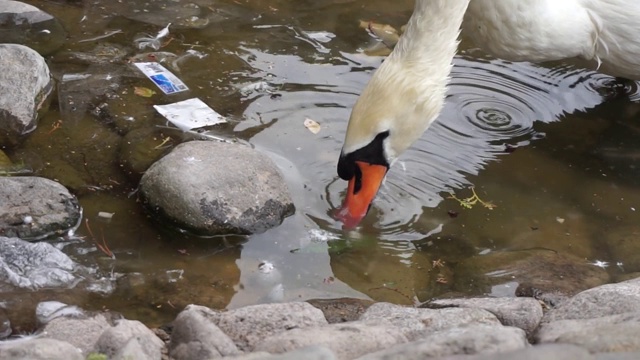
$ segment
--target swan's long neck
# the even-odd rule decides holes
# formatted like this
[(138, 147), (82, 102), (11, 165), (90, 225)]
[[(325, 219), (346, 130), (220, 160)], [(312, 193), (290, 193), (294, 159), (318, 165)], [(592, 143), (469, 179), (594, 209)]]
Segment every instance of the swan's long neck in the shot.
[(453, 58), (457, 49), (459, 32), (463, 17), (470, 0), (416, 0), (414, 11), (406, 30), (394, 50), (375, 73), (353, 108), (343, 148), (343, 155), (352, 152), (368, 144), (380, 133), (389, 131), (390, 135), (384, 146), (386, 158), (392, 162), (422, 134), (439, 114), (443, 106)]

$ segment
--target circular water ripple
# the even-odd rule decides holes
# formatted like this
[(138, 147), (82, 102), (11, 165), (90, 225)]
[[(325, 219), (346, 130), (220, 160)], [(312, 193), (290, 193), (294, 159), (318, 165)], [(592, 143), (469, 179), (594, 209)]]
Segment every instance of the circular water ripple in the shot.
[(504, 153), (506, 144), (520, 146), (545, 136), (535, 130), (535, 122), (547, 123), (560, 120), (564, 115), (594, 107), (603, 101), (602, 89), (610, 88), (606, 81), (612, 81), (610, 77), (564, 65), (548, 68), (528, 63), (511, 63), (499, 60), (458, 56), (455, 60), (446, 104), (440, 117), (422, 137), (405, 153), (391, 170), (375, 204), (380, 230), (385, 233), (385, 238), (393, 238), (418, 219), (424, 207), (434, 207), (442, 200), (441, 193), (470, 185), (466, 179), (467, 175), (475, 175), (491, 160)]

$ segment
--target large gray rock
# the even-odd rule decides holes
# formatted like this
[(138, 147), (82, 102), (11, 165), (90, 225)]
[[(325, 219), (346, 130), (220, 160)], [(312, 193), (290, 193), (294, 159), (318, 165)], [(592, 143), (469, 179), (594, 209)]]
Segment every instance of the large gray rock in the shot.
[(30, 289), (53, 288), (70, 288), (83, 279), (73, 273), (82, 268), (65, 254), (47, 242), (32, 243), (16, 238), (0, 237), (0, 290), (6, 288), (6, 284), (20, 288)]
[(296, 350), (281, 354), (271, 354), (263, 351), (250, 353), (232, 357), (224, 358), (230, 360), (297, 360), (301, 359), (308, 360), (337, 360), (337, 358), (330, 349), (322, 346), (314, 346), (316, 345), (306, 347)]
[(228, 234), (232, 233), (247, 234), (263, 231), (281, 223), (283, 218), (293, 213), (294, 207), (285, 182), (276, 166), (268, 157), (244, 145), (212, 141), (191, 141), (178, 146), (169, 154), (152, 165), (141, 179), (140, 192), (146, 203), (151, 210), (171, 220), (178, 225), (202, 234)]
[(0, 177), (0, 236), (15, 237), (26, 239), (37, 239), (56, 234), (61, 234), (77, 226), (81, 217), (81, 209), (77, 200), (65, 187), (54, 181), (37, 177)]
[(496, 316), (503, 325), (517, 327), (523, 329), (529, 337), (533, 335), (543, 316), (543, 310), (538, 300), (531, 298), (469, 298), (467, 299), (445, 299), (432, 301), (429, 305), (469, 308), (479, 308), (490, 312)]
[[(106, 329), (97, 340), (94, 350), (99, 353), (105, 354), (110, 357), (112, 357), (119, 353), (121, 357), (125, 348), (127, 352), (134, 353), (143, 353), (144, 357), (136, 359), (144, 360), (146, 359), (151, 360), (160, 359), (164, 343), (149, 329), (139, 321), (120, 319), (115, 322), (115, 326)], [(137, 341), (137, 345), (130, 342)]]
[(288, 303), (264, 304), (244, 307), (220, 313), (215, 321), (218, 326), (243, 350), (252, 350), (255, 345), (268, 337), (293, 329), (300, 329), (328, 325), (322, 311), (305, 302), (291, 302)]
[[(591, 360), (596, 359), (585, 349), (574, 345), (564, 344), (545, 344), (531, 347), (524, 349), (501, 353), (481, 354), (471, 356), (467, 355), (457, 355), (440, 358), (438, 360)], [(624, 359), (612, 358), (609, 360), (622, 360)], [(606, 360), (604, 359), (596, 358), (599, 360)]]
[(237, 355), (241, 353), (231, 339), (221, 330), (215, 324), (214, 319), (218, 318), (218, 313), (206, 307), (195, 305), (188, 305), (177, 317), (173, 323), (173, 329), (169, 346), (169, 353), (172, 358), (178, 360), (201, 359), (217, 358), (219, 357)]
[(412, 360), (418, 360), (458, 354), (474, 354), (479, 353), (492, 354), (523, 349), (529, 345), (523, 330), (518, 328), (488, 325), (474, 325), (452, 328), (435, 333), (423, 339), (406, 344), (399, 345), (388, 349), (360, 357), (359, 360), (391, 360), (395, 359)]
[(7, 360), (23, 360), (27, 359), (32, 360), (82, 360), (84, 357), (79, 350), (67, 342), (51, 339), (46, 339), (34, 339), (11, 341), (0, 344), (0, 359)]
[(640, 278), (619, 283), (602, 285), (582, 292), (572, 297), (547, 313), (543, 318), (543, 322), (548, 322), (569, 319), (587, 319), (630, 312), (640, 312)]
[(0, 44), (0, 95), (0, 142), (0, 146), (13, 146), (18, 144), (22, 136), (34, 130), (36, 126), (37, 112), (47, 100), (53, 87), (49, 70), (43, 57), (33, 50), (25, 46), (13, 44)]
[(640, 351), (640, 316), (640, 312), (629, 313), (613, 315), (589, 319), (565, 320), (560, 320), (542, 324), (536, 336), (537, 342), (544, 343), (550, 342), (569, 343), (579, 345), (593, 352), (603, 352)]
[(41, 54), (46, 55), (61, 47), (66, 39), (66, 33), (60, 22), (51, 15), (41, 10), (36, 7), (19, 1), (0, 0), (0, 38), (3, 43), (12, 43), (25, 45), (37, 51)]
[(423, 338), (435, 332), (450, 328), (473, 324), (482, 324), (494, 326), (500, 326), (501, 324), (496, 316), (485, 310), (474, 308), (448, 308), (435, 310), (433, 309), (422, 309), (385, 303), (376, 303), (369, 307), (365, 313), (360, 317), (361, 321), (386, 323), (390, 323), (397, 327), (399, 331), (411, 341)]
[(407, 338), (394, 326), (389, 324), (380, 325), (359, 321), (340, 323), (303, 329), (297, 328), (271, 336), (256, 345), (253, 350), (274, 353), (283, 353), (313, 345), (319, 345), (330, 349), (340, 359), (352, 359), (365, 354), (381, 350), (399, 344), (408, 342)]
[(80, 350), (84, 356), (92, 352), (96, 343), (104, 331), (112, 326), (103, 315), (99, 314), (88, 318), (81, 318), (63, 317), (55, 318), (45, 325), (42, 331), (44, 337), (61, 341), (65, 341), (69, 343)]

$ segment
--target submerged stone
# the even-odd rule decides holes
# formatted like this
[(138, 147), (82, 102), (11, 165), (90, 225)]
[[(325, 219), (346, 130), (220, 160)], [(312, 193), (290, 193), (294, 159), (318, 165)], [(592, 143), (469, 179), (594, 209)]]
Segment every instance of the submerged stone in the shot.
[(41, 10), (36, 7), (19, 1), (3, 0), (0, 6), (0, 39), (5, 43), (12, 43), (25, 45), (35, 50), (41, 54), (46, 55), (51, 53), (63, 45), (66, 39), (66, 33), (61, 23), (51, 15)]

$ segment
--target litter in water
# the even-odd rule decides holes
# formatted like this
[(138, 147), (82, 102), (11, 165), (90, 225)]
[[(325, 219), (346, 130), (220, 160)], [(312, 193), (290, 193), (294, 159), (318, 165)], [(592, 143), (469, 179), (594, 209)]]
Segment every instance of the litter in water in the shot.
[(214, 125), (227, 122), (223, 116), (216, 112), (198, 98), (193, 98), (187, 100), (165, 105), (154, 105), (155, 109), (170, 122), (183, 131), (188, 131), (195, 128)]
[(188, 90), (188, 87), (176, 76), (159, 63), (155, 62), (141, 62), (133, 64), (166, 94), (171, 94)]

